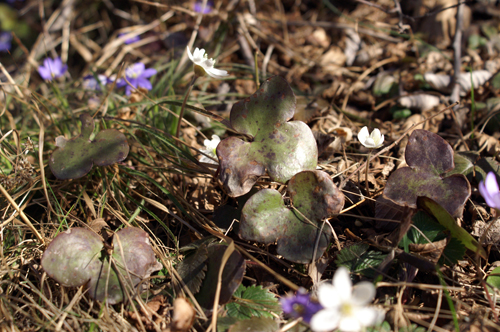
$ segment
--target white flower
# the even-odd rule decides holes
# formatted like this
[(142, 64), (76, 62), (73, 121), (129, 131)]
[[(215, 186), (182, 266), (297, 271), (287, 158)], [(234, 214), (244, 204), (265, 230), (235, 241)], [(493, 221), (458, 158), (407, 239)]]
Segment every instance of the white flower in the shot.
[[(206, 149), (200, 151), (207, 155), (215, 159), (218, 159), (216, 153), (216, 149), (221, 140), (219, 136), (215, 135), (212, 135), (212, 140), (204, 140), (204, 145)], [(217, 164), (214, 160), (204, 155), (202, 155), (200, 159), (200, 162), (206, 163)]]
[(312, 317), (310, 325), (313, 331), (330, 331), (336, 329), (343, 331), (360, 331), (367, 327), (381, 322), (385, 316), (384, 312), (375, 308), (365, 306), (374, 299), (375, 293), (375, 288), (371, 282), (360, 282), (353, 289), (348, 270), (344, 267), (340, 267), (336, 272), (333, 279), (333, 284), (325, 283), (319, 285), (318, 292), (318, 297), (320, 304), (325, 308), (318, 312)]
[(366, 126), (362, 128), (358, 134), (358, 139), (361, 143), (363, 145), (366, 147), (371, 149), (380, 147), (383, 143), (384, 139), (384, 135), (382, 135), (379, 129), (374, 129), (370, 135), (368, 129)]
[(187, 49), (188, 55), (190, 59), (195, 65), (195, 72), (197, 66), (201, 67), (208, 75), (214, 78), (219, 79), (229, 75), (228, 74), (227, 71), (214, 68), (215, 60), (209, 59), (205, 53), (205, 50), (203, 49), (196, 48), (192, 55), (188, 45)]

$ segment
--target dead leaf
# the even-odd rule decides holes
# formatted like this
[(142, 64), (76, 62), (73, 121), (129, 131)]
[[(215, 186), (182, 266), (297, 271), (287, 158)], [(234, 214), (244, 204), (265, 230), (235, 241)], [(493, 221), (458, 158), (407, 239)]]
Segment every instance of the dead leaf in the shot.
[(174, 302), (173, 306), (174, 306), (171, 323), (170, 325), (171, 331), (177, 332), (181, 332), (188, 331), (192, 327), (195, 317), (195, 311), (193, 307), (187, 299), (183, 298), (177, 298)]
[(405, 107), (415, 110), (422, 111), (426, 110), (431, 109), (440, 104), (440, 98), (434, 95), (424, 94), (418, 94), (420, 95), (406, 96), (399, 98), (399, 104)]

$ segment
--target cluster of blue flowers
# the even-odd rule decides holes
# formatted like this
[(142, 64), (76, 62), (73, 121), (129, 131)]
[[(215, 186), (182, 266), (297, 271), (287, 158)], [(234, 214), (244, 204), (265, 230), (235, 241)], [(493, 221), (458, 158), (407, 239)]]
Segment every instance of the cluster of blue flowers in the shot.
[[(156, 70), (151, 68), (146, 69), (144, 64), (139, 62), (132, 65), (125, 70), (125, 79), (122, 78), (117, 81), (117, 87), (125, 87), (126, 95), (130, 95), (134, 88), (144, 88), (148, 90), (152, 90), (152, 85), (149, 80), (150, 77), (158, 73)], [(61, 59), (58, 57), (54, 59), (47, 58), (43, 61), (43, 65), (38, 67), (38, 72), (43, 79), (47, 81), (51, 81), (64, 75), (68, 68), (67, 65), (63, 64)], [(84, 77), (83, 87), (88, 90), (100, 90), (102, 87), (114, 81), (102, 74), (98, 75), (88, 75)]]

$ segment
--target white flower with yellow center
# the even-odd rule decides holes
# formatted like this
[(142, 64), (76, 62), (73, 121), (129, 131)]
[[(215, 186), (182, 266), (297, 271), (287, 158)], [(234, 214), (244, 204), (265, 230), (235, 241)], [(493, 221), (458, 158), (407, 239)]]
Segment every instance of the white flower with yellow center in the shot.
[(192, 54), (190, 50), (188, 45), (187, 49), (188, 55), (190, 59), (194, 64), (195, 69), (195, 73), (199, 76), (204, 75), (201, 73), (206, 72), (210, 76), (217, 79), (220, 79), (228, 75), (227, 71), (214, 68), (215, 62), (212, 58), (209, 59), (204, 49), (196, 48)]
[(375, 288), (371, 282), (360, 282), (353, 289), (348, 270), (344, 267), (340, 267), (336, 272), (333, 279), (333, 284), (325, 283), (319, 285), (318, 292), (318, 298), (319, 302), (324, 308), (316, 313), (311, 319), (310, 326), (313, 331), (331, 331), (335, 329), (342, 331), (361, 331), (366, 327), (374, 325), (381, 322), (385, 316), (384, 312), (378, 309), (366, 306), (374, 299), (376, 293)]
[[(212, 140), (204, 140), (204, 145), (206, 149), (200, 151), (207, 155), (217, 160), (216, 149), (221, 140), (219, 136), (215, 135), (212, 135)], [(205, 163), (218, 164), (217, 162), (210, 158), (204, 155), (202, 155), (199, 161)]]
[(358, 139), (361, 143), (361, 144), (370, 149), (378, 148), (379, 147), (383, 144), (384, 140), (384, 135), (382, 135), (379, 129), (374, 129), (371, 134), (369, 132), (367, 127), (366, 126), (362, 128), (358, 134)]

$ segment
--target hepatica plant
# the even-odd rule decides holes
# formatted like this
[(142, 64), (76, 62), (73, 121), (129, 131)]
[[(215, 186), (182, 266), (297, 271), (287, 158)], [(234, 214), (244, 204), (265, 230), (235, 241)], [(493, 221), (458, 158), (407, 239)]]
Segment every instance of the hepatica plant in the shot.
[(216, 150), (220, 165), (219, 177), (230, 196), (237, 197), (249, 192), (259, 177), (265, 174), (266, 170), (272, 180), (284, 183), (292, 178), (296, 173), (306, 170), (314, 170), (317, 165), (317, 145), (311, 130), (303, 121), (287, 121), (293, 117), (296, 107), (296, 98), (288, 83), (282, 77), (276, 76), (269, 79), (251, 96), (235, 104), (231, 110), (230, 122), (233, 129), (251, 138), (250, 143), (236, 137), (229, 137), (220, 142)]
[(105, 166), (122, 161), (128, 156), (129, 146), (124, 134), (117, 130), (113, 129), (106, 129), (99, 132), (91, 139), (95, 126), (94, 119), (88, 114), (82, 114), (80, 117), (82, 124), (81, 134), (73, 138), (68, 140), (62, 136), (56, 138), (56, 145), (58, 148), (52, 154), (49, 160), (49, 165), (54, 175), (60, 180), (80, 178), (88, 173), (94, 164), (100, 166)]
[(463, 174), (454, 174), (447, 176), (446, 172), (451, 172), (455, 167), (453, 149), (445, 140), (438, 135), (425, 130), (417, 129), (410, 136), (405, 153), (405, 158), (409, 167), (404, 167), (397, 170), (389, 177), (383, 193), (384, 197), (399, 205), (417, 208), (417, 197), (422, 196), (432, 199), (440, 205), (454, 217), (461, 217), (464, 205), (471, 193), (470, 184)]
[(149, 277), (152, 273), (161, 269), (162, 265), (157, 262), (149, 240), (148, 234), (139, 228), (127, 227), (114, 234), (113, 239), (113, 250), (110, 256), (103, 249), (103, 242), (97, 234), (87, 229), (81, 228), (73, 228), (58, 235), (49, 245), (43, 255), (41, 262), (43, 268), (48, 275), (64, 286), (71, 287), (77, 287), (85, 284), (91, 298), (101, 301), (105, 300), (110, 304), (121, 303), (126, 297), (125, 292), (135, 293), (137, 285), (145, 278)]
[(294, 209), (286, 207), (280, 192), (273, 189), (264, 189), (258, 192), (247, 201), (243, 208), (239, 233), (242, 239), (256, 241), (267, 244), (277, 242), (277, 252), (285, 258), (298, 263), (308, 263), (312, 261), (317, 237), (320, 236), (317, 250), (314, 259), (321, 257), (329, 243), (330, 237), (330, 228), (321, 229), (321, 220), (340, 212), (344, 205), (344, 196), (335, 185), (327, 174), (321, 171), (316, 170), (301, 172), (292, 177), (288, 184), (288, 192), (293, 203)]

